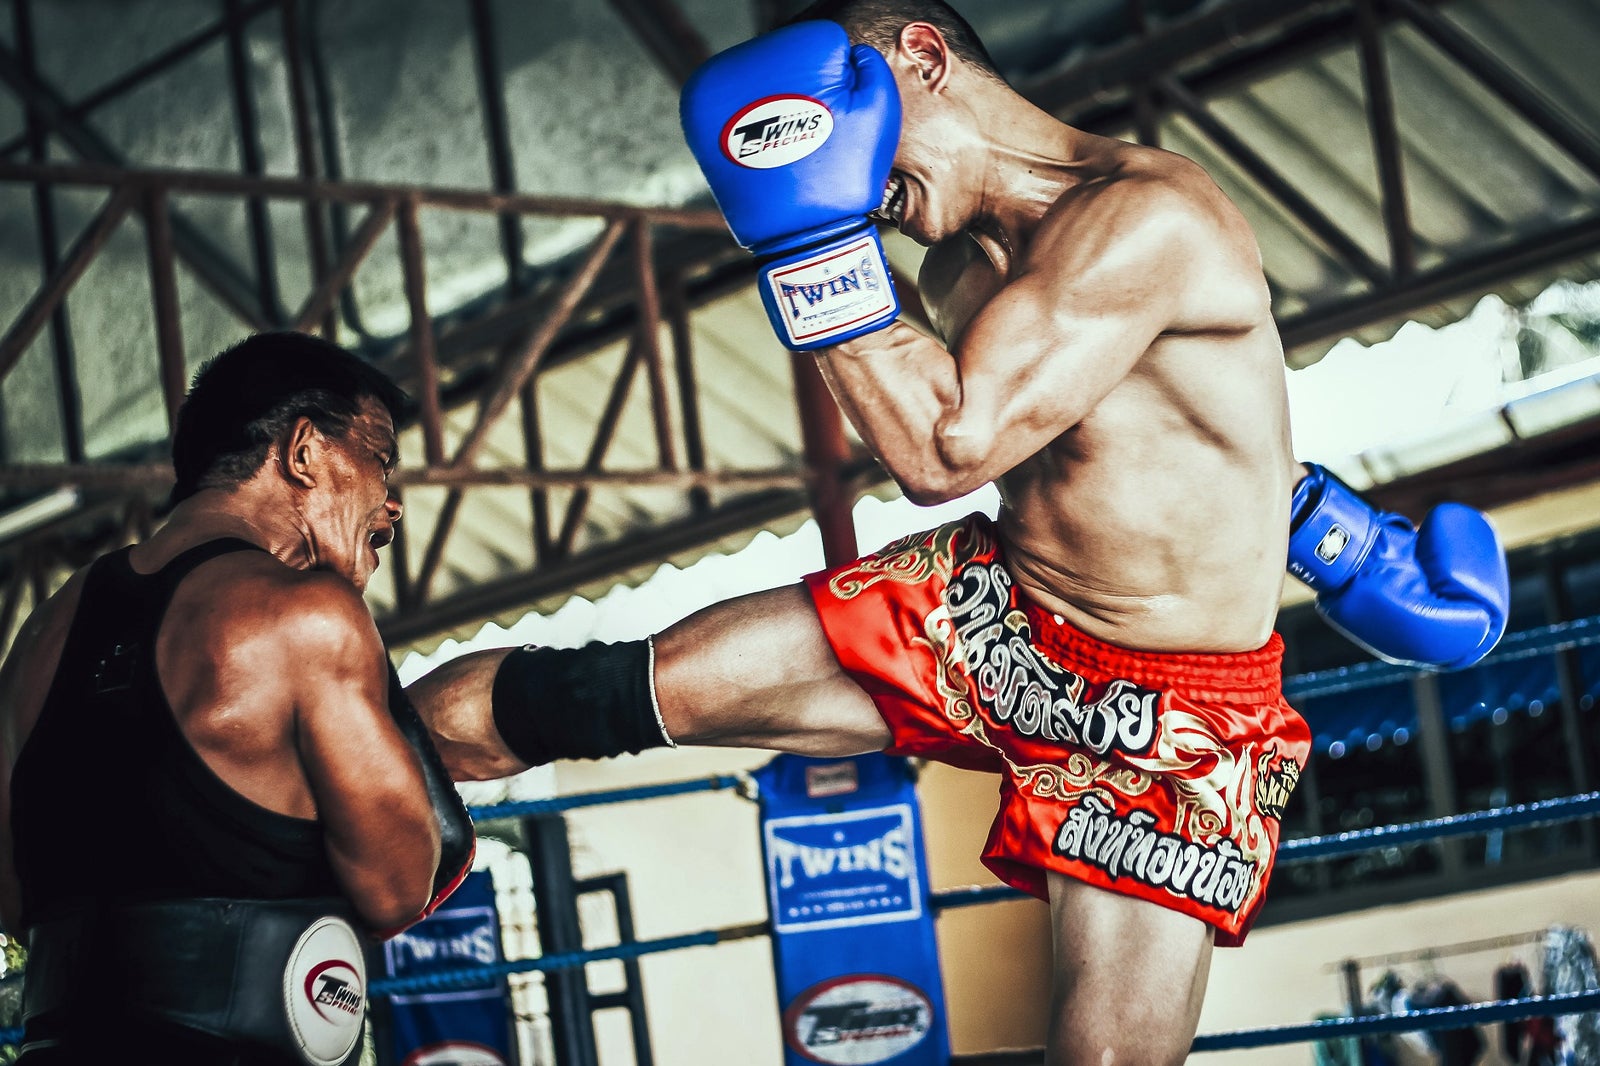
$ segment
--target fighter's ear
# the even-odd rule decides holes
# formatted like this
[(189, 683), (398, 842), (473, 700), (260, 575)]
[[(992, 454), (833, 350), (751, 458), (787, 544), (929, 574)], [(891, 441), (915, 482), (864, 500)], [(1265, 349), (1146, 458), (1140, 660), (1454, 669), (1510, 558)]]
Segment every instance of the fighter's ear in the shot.
[(307, 489), (315, 487), (322, 453), (328, 442), (309, 417), (300, 416), (284, 433), (280, 441), (278, 461), (282, 475), (292, 483)]
[(900, 30), (896, 56), (915, 72), (917, 82), (928, 91), (936, 93), (942, 91), (950, 75), (952, 54), (949, 45), (937, 27), (925, 22), (910, 22)]

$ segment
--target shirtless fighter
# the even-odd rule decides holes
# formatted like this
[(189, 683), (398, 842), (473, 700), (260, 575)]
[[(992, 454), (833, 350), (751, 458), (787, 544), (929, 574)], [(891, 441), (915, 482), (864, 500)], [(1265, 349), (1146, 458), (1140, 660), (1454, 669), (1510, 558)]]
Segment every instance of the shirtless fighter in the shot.
[(181, 411), (173, 445), (177, 503), (164, 527), (144, 543), (106, 555), (75, 575), (28, 619), (0, 675), (0, 918), (31, 947), (24, 980), (25, 1066), (158, 1062), (168, 1066), (331, 1066), (357, 1058), (366, 1000), (362, 937), (396, 931), (435, 908), (471, 865), (473, 829), (417, 714), (406, 702), (361, 595), (402, 512), (385, 485), (397, 458), (394, 421), (404, 396), (380, 374), (334, 345), (299, 334), (261, 334), (232, 347), (202, 368)]
[[(714, 606), (642, 643), (473, 654), (446, 665), (411, 689), (457, 777), (496, 777), (557, 757), (602, 756), (664, 743), (743, 744), (832, 757), (879, 749), (998, 772), (1002, 796), (983, 859), (1000, 879), (1050, 901), (1056, 958), (1049, 1062), (1126, 1065), (1183, 1061), (1196, 1026), (1213, 944), (1240, 944), (1264, 899), (1285, 804), (1309, 752), (1310, 731), (1280, 695), (1282, 641), (1273, 631), (1287, 557), (1341, 628), (1389, 657), (1462, 667), (1487, 653), (1503, 630), (1508, 595), (1504, 557), (1487, 519), (1468, 508), (1443, 504), (1417, 532), (1402, 517), (1378, 514), (1337, 481), (1292, 461), (1283, 363), (1258, 250), (1242, 216), (1198, 167), (1180, 156), (1067, 128), (1005, 86), (966, 23), (936, 0), (840, 0), (809, 8), (802, 21), (714, 56), (683, 90), (684, 130), (737, 239), (763, 259), (759, 289), (781, 340), (813, 351), (840, 405), (912, 501), (935, 504), (996, 480), (1003, 501), (997, 522), (975, 515), (787, 587)], [(870, 214), (928, 246), (920, 287), (943, 345), (901, 322)]]

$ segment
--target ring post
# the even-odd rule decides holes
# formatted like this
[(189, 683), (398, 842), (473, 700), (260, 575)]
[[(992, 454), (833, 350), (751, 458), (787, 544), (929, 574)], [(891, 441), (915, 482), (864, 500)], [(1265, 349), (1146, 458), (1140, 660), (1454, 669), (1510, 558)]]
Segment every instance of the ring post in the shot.
[(782, 754), (757, 772), (777, 985), (783, 1017), (785, 1066), (831, 1063), (945, 1066), (949, 1058), (947, 1026), (917, 796), (905, 759), (874, 754), (850, 759), (820, 760)]

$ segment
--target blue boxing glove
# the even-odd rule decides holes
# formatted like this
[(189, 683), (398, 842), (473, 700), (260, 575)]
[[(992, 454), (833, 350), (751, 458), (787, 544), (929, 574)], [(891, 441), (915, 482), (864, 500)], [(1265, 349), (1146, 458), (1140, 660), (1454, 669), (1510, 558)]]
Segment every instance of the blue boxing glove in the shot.
[(1449, 669), (1469, 667), (1489, 653), (1504, 633), (1509, 605), (1509, 582), (1504, 552), (1488, 517), (1464, 504), (1446, 503), (1435, 506), (1418, 530), (1401, 515), (1379, 512), (1321, 466), (1306, 464), (1310, 474), (1294, 489), (1288, 571), (1317, 592), (1317, 609), (1336, 629), (1377, 656), (1393, 662)]
[(737, 241), (762, 259), (759, 286), (765, 308), (780, 339), (794, 351), (826, 347), (884, 327), (895, 321), (899, 307), (877, 232), (868, 216), (881, 205), (900, 133), (901, 101), (888, 63), (869, 45), (852, 46), (842, 26), (828, 21), (805, 21), (774, 31), (715, 55), (696, 71), (683, 90), (679, 109), (686, 138)]

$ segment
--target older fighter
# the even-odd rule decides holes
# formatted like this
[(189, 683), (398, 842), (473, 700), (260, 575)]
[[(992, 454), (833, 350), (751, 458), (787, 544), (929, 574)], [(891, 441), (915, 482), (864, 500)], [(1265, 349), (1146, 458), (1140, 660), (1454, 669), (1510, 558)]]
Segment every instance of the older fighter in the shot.
[(393, 673), (362, 594), (402, 513), (385, 484), (398, 457), (394, 426), (404, 396), (390, 382), (351, 354), (313, 337), (284, 333), (250, 337), (205, 365), (181, 411), (173, 446), (177, 503), (168, 521), (146, 542), (104, 556), (74, 576), (27, 620), (0, 677), (0, 917), (9, 933), (28, 936), (23, 1063), (32, 1066), (140, 1061), (174, 1064), (332, 1064), (356, 1056), (367, 999), (359, 929), (382, 936), (424, 916), (456, 885), (472, 860), (472, 825)]

